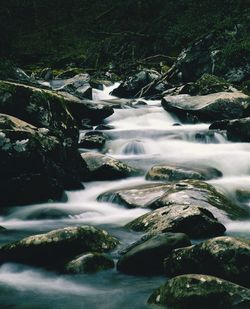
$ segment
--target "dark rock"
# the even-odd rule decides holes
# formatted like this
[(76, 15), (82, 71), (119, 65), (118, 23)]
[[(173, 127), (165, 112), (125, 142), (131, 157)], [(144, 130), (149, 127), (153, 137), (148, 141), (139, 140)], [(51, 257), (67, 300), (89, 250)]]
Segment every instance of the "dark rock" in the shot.
[(236, 119), (228, 121), (218, 121), (211, 124), (210, 129), (213, 129), (226, 130), (227, 134), (227, 138), (231, 141), (238, 142), (250, 142), (250, 116), (246, 118)]
[(93, 152), (89, 152), (81, 154), (83, 161), (86, 163), (88, 172), (86, 176), (86, 181), (99, 180), (111, 180), (129, 177), (137, 174), (137, 171), (133, 168), (120, 161), (108, 156)]
[(250, 198), (250, 190), (244, 189), (237, 189), (236, 192), (236, 197), (239, 202), (244, 203), (249, 202)]
[(19, 118), (37, 127), (48, 128), (52, 134), (63, 140), (70, 138), (77, 143), (78, 140), (78, 129), (75, 121), (67, 108), (66, 100), (61, 96), (51, 91), (46, 90), (42, 90), (38, 88), (16, 83), (0, 81), (0, 112), (8, 114)]
[(101, 124), (97, 126), (95, 130), (110, 130), (114, 129), (114, 126), (102, 124)]
[(118, 243), (117, 239), (109, 235), (106, 231), (90, 226), (81, 226), (77, 227), (68, 227), (52, 231), (44, 234), (34, 235), (12, 243), (0, 247), (0, 263), (9, 262), (15, 262), (35, 265), (50, 266), (58, 268), (70, 259), (77, 255), (87, 252), (105, 252), (114, 249)]
[(89, 253), (82, 255), (72, 260), (65, 265), (65, 271), (68, 273), (76, 274), (87, 273), (92, 273), (113, 268), (114, 268), (114, 262), (108, 255), (101, 253)]
[(0, 233), (2, 233), (6, 231), (7, 231), (7, 229), (1, 226), (0, 227)]
[(93, 148), (102, 149), (104, 146), (106, 141), (105, 137), (98, 135), (86, 135), (80, 139), (79, 146), (81, 148), (86, 148), (95, 149)]
[(41, 80), (49, 81), (53, 79), (54, 77), (53, 72), (51, 68), (45, 68), (40, 71), (36, 73), (35, 77), (38, 79), (43, 79)]
[(66, 70), (65, 70), (58, 74), (57, 74), (55, 78), (58, 79), (68, 79), (72, 78), (77, 75), (85, 72), (84, 71), (82, 68), (71, 68)]
[(64, 211), (59, 209), (47, 208), (43, 208), (34, 211), (31, 213), (26, 217), (29, 220), (36, 220), (59, 219), (68, 217), (68, 214)]
[(185, 248), (175, 250), (165, 259), (164, 263), (165, 271), (168, 276), (174, 276), (182, 274), (195, 273), (200, 273), (217, 276), (224, 279), (249, 287), (250, 285), (249, 279), (250, 275), (250, 241), (245, 239), (237, 239), (232, 237), (224, 236), (210, 239), (202, 243)]
[(189, 238), (185, 234), (179, 233), (163, 233), (152, 237), (134, 246), (130, 249), (118, 260), (117, 269), (122, 272), (129, 274), (146, 275), (159, 274), (163, 274), (163, 261), (166, 256), (174, 249), (191, 245)]
[(154, 233), (172, 232), (176, 233), (179, 232), (187, 234), (190, 238), (202, 238), (221, 235), (226, 231), (225, 227), (220, 223), (217, 220), (209, 211), (203, 208), (195, 206), (179, 205), (175, 205), (170, 207), (163, 207), (151, 212), (144, 215), (134, 220), (126, 225), (126, 227), (135, 231)]
[(165, 96), (162, 100), (162, 105), (165, 110), (176, 113), (179, 117), (185, 121), (189, 120), (189, 115), (196, 118), (201, 121), (210, 122), (218, 120), (240, 118), (245, 117), (249, 114), (250, 102), (250, 98), (244, 94), (240, 92), (220, 92), (218, 93), (210, 94), (202, 96), (176, 95), (178, 96)]
[(250, 305), (250, 290), (243, 287), (215, 277), (205, 275), (191, 274), (179, 276), (168, 281), (154, 292), (149, 298), (148, 303), (166, 306), (173, 308), (185, 309), (190, 308), (200, 308), (209, 309), (214, 308), (218, 309), (231, 308), (236, 308), (247, 309)]
[[(141, 90), (141, 89), (150, 83), (159, 79), (160, 79), (161, 75), (158, 72), (154, 71), (147, 70), (143, 70), (130, 77), (125, 81), (118, 86), (118, 88), (117, 88), (112, 91), (112, 95), (117, 96), (123, 98), (132, 98), (138, 96), (138, 94)], [(152, 95), (157, 93), (157, 89), (154, 89), (154, 91), (150, 93)]]
[(210, 179), (217, 178), (222, 176), (221, 172), (214, 168), (208, 167), (195, 168), (195, 167), (190, 168), (190, 167), (183, 165), (156, 165), (151, 168), (146, 175), (146, 179), (149, 180), (175, 181), (186, 179), (208, 180)]
[(59, 139), (54, 136), (48, 134), (47, 129), (39, 129), (14, 117), (8, 115), (0, 114), (0, 167), (1, 171), (0, 180), (1, 186), (0, 203), (2, 207), (14, 205), (19, 205), (42, 202), (46, 202), (49, 200), (61, 200), (64, 189), (76, 189), (83, 188), (78, 175), (80, 171), (85, 174), (85, 167), (80, 155), (76, 149), (70, 147), (66, 144), (62, 144)]
[(112, 82), (108, 80), (99, 79), (91, 78), (89, 84), (90, 82), (90, 86), (95, 89), (102, 90), (104, 89), (104, 86), (108, 87), (113, 85), (113, 82)]

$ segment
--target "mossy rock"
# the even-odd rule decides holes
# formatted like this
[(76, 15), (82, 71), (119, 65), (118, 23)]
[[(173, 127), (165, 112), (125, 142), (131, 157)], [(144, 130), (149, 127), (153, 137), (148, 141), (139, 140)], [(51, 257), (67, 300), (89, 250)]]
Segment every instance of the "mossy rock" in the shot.
[(188, 274), (186, 275), (178, 276), (170, 280), (153, 292), (148, 301), (149, 304), (154, 304), (171, 307), (176, 309), (199, 308), (209, 309), (214, 308), (218, 309), (231, 308), (248, 308), (250, 305), (250, 290), (243, 287), (221, 279), (212, 276), (195, 274)]
[(34, 235), (12, 243), (4, 245), (0, 248), (0, 263), (10, 262), (14, 262), (58, 268), (62, 267), (68, 261), (77, 255), (87, 252), (106, 252), (112, 250), (118, 245), (119, 241), (110, 235), (106, 231), (90, 226), (84, 225), (86, 226), (72, 227), (68, 227), (52, 231), (44, 234)]

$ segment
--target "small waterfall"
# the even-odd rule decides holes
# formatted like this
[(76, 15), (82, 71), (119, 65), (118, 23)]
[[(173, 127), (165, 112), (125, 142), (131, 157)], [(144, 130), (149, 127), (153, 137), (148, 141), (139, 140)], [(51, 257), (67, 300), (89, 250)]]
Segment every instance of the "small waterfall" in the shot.
[(122, 150), (122, 153), (125, 154), (129, 155), (130, 154), (138, 155), (139, 154), (145, 154), (145, 149), (142, 142), (139, 140), (132, 140), (127, 143)]

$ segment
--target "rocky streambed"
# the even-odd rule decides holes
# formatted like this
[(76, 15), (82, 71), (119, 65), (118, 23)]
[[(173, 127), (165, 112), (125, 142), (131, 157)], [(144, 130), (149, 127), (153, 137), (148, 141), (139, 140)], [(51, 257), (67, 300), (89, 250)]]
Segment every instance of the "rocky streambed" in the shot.
[(1, 193), (0, 197), (1, 215), (0, 279), (1, 307), (6, 308), (158, 308), (158, 306), (180, 308), (229, 308), (233, 307), (248, 308), (250, 303), (250, 181), (249, 108), (249, 97), (237, 90), (223, 87), (222, 91), (195, 96), (180, 93), (178, 88), (162, 92), (162, 100), (118, 98), (129, 91), (127, 83), (106, 86), (99, 82), (91, 83), (85, 74), (51, 82), (41, 81), (37, 84), (0, 81), (0, 123)]

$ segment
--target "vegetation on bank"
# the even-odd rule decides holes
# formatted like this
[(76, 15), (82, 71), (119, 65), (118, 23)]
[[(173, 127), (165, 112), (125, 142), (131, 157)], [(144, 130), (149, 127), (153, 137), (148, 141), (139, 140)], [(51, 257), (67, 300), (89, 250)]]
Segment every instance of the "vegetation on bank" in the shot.
[(148, 57), (159, 55), (168, 56), (164, 58), (149, 58), (150, 62), (157, 65), (161, 62), (166, 66), (171, 66), (173, 61), (172, 56), (176, 57), (184, 47), (201, 36), (213, 30), (223, 30), (234, 31), (237, 26), (240, 30), (240, 36), (224, 46), (222, 51), (225, 55), (225, 66), (233, 61), (240, 62), (249, 57), (250, 52), (249, 29), (249, 22), (250, 0), (222, 0), (218, 1), (204, 0), (197, 1), (191, 0), (146, 0), (97, 0), (93, 1), (81, 0), (64, 1), (56, 0), (52, 1), (46, 0), (5, 0), (1, 2), (0, 14), (2, 22), (0, 32), (1, 42), (0, 50), (1, 56), (13, 59), (20, 65), (51, 65), (55, 68), (61, 68), (64, 64), (73, 62), (78, 67), (92, 68), (118, 66), (124, 69), (148, 61)]

